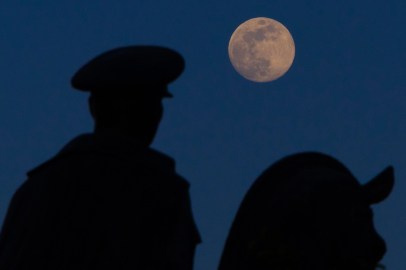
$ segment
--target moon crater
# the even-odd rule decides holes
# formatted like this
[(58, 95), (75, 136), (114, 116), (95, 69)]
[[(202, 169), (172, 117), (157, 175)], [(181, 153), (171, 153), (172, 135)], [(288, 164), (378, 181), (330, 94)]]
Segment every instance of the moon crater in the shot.
[(233, 66), (237, 72), (247, 79), (257, 82), (265, 82), (275, 80), (285, 74), (290, 67), (293, 61), (295, 53), (295, 47), (293, 39), (288, 30), (280, 23), (274, 20), (267, 18), (254, 18), (243, 23), (235, 30), (230, 40), (229, 47), (229, 56)]

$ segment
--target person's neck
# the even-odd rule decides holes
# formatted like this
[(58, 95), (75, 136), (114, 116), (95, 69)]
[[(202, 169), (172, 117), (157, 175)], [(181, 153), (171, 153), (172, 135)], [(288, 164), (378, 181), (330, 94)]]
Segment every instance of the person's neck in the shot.
[(95, 128), (93, 133), (96, 134), (109, 134), (117, 136), (125, 137), (127, 138), (135, 141), (141, 146), (149, 147), (150, 145), (150, 143), (146, 140), (136, 135), (129, 132), (124, 131), (126, 130), (113, 129), (99, 128)]

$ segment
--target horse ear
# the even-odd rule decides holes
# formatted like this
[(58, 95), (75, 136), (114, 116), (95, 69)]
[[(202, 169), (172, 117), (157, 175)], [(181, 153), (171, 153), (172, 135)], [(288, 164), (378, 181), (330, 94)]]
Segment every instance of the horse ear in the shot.
[(393, 167), (389, 166), (383, 171), (378, 175), (367, 183), (362, 186), (365, 197), (367, 201), (368, 205), (379, 203), (388, 197), (392, 190), (394, 185), (394, 176)]

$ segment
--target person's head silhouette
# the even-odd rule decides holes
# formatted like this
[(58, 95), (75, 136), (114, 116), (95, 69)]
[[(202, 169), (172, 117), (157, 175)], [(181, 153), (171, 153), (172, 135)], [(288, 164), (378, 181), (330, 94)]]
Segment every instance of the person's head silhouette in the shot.
[(91, 92), (89, 99), (89, 106), (91, 114), (95, 122), (95, 133), (102, 132), (124, 133), (131, 136), (144, 145), (149, 146), (153, 141), (163, 114), (162, 98), (173, 96), (167, 90), (167, 85), (178, 77), (184, 71), (184, 61), (181, 55), (174, 51), (166, 48), (153, 46), (131, 46), (115, 49), (101, 54), (82, 67), (73, 77), (71, 81), (72, 86), (78, 90)]

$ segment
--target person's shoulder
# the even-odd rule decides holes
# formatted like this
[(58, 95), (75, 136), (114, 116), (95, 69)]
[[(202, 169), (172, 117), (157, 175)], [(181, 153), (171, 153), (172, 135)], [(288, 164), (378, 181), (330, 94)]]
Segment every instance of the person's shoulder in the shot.
[(170, 157), (149, 147), (142, 147), (127, 137), (114, 134), (84, 134), (75, 138), (65, 145), (57, 155), (40, 165), (26, 173), (29, 178), (54, 177), (58, 175), (65, 177), (70, 177), (76, 175), (81, 176), (98, 177), (104, 179), (112, 178), (149, 179), (157, 179), (158, 182), (166, 182), (187, 187), (189, 187), (189, 183), (175, 171), (175, 161)]

